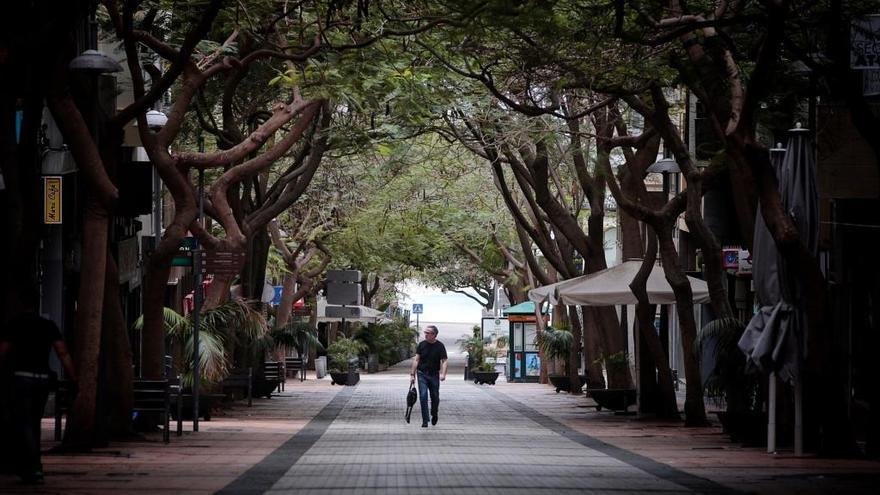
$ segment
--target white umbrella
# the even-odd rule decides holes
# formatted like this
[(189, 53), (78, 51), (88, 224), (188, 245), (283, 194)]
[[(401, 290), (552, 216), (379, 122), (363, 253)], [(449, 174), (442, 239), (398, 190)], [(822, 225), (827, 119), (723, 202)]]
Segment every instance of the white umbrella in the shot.
[[(628, 261), (619, 265), (593, 273), (534, 289), (529, 292), (529, 299), (536, 302), (547, 300), (552, 304), (591, 306), (635, 305), (639, 302), (629, 287), (641, 266), (641, 261)], [(676, 304), (675, 295), (663, 272), (659, 266), (651, 272), (646, 285), (650, 304)], [(693, 302), (699, 304), (708, 303), (710, 299), (708, 287), (705, 281), (688, 276), (693, 294)]]

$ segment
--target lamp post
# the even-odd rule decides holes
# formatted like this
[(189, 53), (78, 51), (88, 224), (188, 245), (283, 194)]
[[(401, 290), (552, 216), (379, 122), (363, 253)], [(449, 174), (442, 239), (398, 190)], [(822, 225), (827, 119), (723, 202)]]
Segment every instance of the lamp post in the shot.
[(670, 189), (669, 184), (669, 173), (679, 173), (680, 169), (675, 159), (666, 157), (659, 160), (649, 166), (646, 170), (647, 173), (662, 173), (662, 183), (664, 199), (664, 203), (668, 201)]
[[(193, 333), (193, 348), (192, 365), (193, 383), (192, 387), (193, 407), (193, 432), (199, 432), (200, 361), (200, 315), (203, 297), (202, 276), (202, 259), (203, 255), (201, 246), (197, 244), (193, 252), (194, 290)], [(204, 191), (204, 181), (203, 168), (198, 170), (198, 202), (199, 206), (198, 219), (199, 225), (203, 227)], [(198, 138), (198, 151), (204, 154), (204, 140), (201, 134)]]
[[(153, 223), (154, 249), (157, 247), (161, 236), (162, 223), (161, 218), (162, 214), (161, 179), (158, 172), (154, 166), (153, 171)], [(150, 130), (157, 132), (162, 129), (167, 122), (167, 116), (159, 110), (149, 110), (146, 114), (147, 125)]]

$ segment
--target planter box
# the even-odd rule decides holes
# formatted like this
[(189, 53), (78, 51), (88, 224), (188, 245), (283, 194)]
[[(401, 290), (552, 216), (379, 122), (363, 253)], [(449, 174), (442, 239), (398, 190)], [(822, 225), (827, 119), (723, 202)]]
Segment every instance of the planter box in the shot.
[(626, 411), (628, 407), (635, 404), (636, 400), (636, 389), (587, 389), (586, 394), (597, 402), (596, 410), (601, 412), (602, 408), (614, 411)]
[(480, 371), (472, 371), (471, 374), (473, 377), (474, 383), (479, 384), (485, 384), (494, 385), (500, 373), (494, 371), (490, 372)]
[[(555, 387), (556, 393), (558, 393), (562, 390), (569, 391), (571, 390), (569, 376), (565, 375), (550, 375), (549, 379), (552, 385)], [(582, 388), (586, 381), (586, 375), (579, 375), (580, 383), (578, 388)]]
[(331, 385), (343, 385), (352, 386), (356, 385), (359, 381), (359, 372), (339, 372), (331, 371), (330, 374), (332, 381)]
[(279, 380), (268, 380), (261, 378), (254, 380), (253, 384), (252, 395), (255, 397), (260, 397), (271, 398), (272, 393), (278, 388), (281, 381)]

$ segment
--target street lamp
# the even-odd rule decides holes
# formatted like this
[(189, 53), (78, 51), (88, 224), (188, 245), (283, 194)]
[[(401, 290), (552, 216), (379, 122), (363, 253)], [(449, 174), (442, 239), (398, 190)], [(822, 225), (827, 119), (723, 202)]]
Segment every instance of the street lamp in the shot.
[(669, 186), (668, 175), (671, 173), (679, 173), (680, 169), (675, 159), (666, 157), (659, 160), (654, 163), (647, 168), (645, 172), (652, 173), (662, 173), (662, 183), (664, 199), (664, 202), (668, 201), (669, 193)]
[(146, 119), (148, 128), (154, 131), (158, 131), (167, 124), (168, 118), (163, 112), (154, 109), (150, 110), (146, 113)]
[(99, 74), (121, 72), (122, 68), (116, 60), (95, 49), (88, 49), (69, 63), (69, 68), (74, 71), (91, 72)]

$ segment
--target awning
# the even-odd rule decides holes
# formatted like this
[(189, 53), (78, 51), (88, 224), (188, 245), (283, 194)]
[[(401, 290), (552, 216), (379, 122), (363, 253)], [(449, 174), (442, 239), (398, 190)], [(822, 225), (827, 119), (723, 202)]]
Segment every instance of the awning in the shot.
[[(534, 289), (529, 292), (529, 299), (536, 302), (548, 301), (552, 304), (596, 306), (635, 305), (638, 301), (629, 286), (641, 267), (642, 261), (628, 261), (619, 265), (590, 274)], [(648, 279), (646, 286), (650, 304), (676, 304), (675, 295), (665, 276), (662, 267), (656, 265)], [(705, 281), (688, 276), (693, 294), (693, 302), (699, 304), (710, 302), (708, 287)]]

